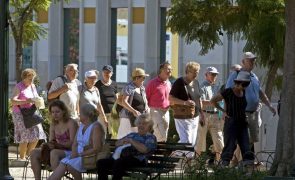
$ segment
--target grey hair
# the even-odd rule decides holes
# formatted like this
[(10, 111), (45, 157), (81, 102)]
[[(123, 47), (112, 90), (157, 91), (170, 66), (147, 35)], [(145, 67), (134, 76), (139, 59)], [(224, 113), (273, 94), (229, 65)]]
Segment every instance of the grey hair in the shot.
[(67, 71), (70, 67), (72, 67), (75, 69), (78, 69), (78, 65), (74, 63), (69, 63), (71, 64), (67, 64), (65, 68), (66, 68)]
[(150, 131), (150, 133), (153, 129), (154, 121), (152, 119), (150, 114), (148, 113), (144, 113), (146, 114), (142, 114), (138, 116), (135, 122), (135, 124), (137, 127), (139, 123), (142, 122), (147, 123), (149, 127)]
[(85, 116), (88, 117), (91, 122), (93, 122), (97, 121), (98, 117), (98, 114), (95, 106), (89, 103), (85, 104), (80, 108), (80, 113)]

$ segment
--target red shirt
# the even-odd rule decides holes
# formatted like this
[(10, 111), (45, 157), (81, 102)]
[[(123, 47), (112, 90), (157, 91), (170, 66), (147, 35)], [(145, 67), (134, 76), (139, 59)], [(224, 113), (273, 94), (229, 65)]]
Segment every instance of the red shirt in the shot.
[(171, 88), (171, 84), (169, 80), (165, 81), (163, 81), (158, 77), (155, 78), (149, 81), (146, 87), (146, 93), (149, 107), (156, 108), (161, 108), (165, 109), (169, 108), (170, 103), (169, 100), (169, 95)]

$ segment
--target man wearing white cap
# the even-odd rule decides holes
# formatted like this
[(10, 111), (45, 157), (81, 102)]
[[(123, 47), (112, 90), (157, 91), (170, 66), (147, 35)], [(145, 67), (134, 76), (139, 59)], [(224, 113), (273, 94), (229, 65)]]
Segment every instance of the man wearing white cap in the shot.
[(195, 149), (198, 155), (202, 154), (200, 153), (206, 151), (206, 138), (207, 132), (209, 129), (212, 139), (213, 143), (214, 151), (216, 154), (216, 160), (219, 161), (222, 150), (224, 146), (223, 139), (223, 131), (222, 133), (223, 126), (223, 122), (224, 121), (219, 118), (217, 109), (210, 103), (211, 98), (218, 92), (220, 88), (219, 87), (216, 83), (217, 77), (219, 73), (217, 69), (214, 67), (207, 67), (206, 69), (205, 76), (205, 80), (201, 85), (202, 93), (201, 98), (203, 106), (203, 110), (205, 115), (205, 122), (202, 126), (198, 126), (198, 134)]
[[(245, 52), (243, 56), (242, 63), (242, 68), (240, 72), (245, 71), (249, 72), (251, 75), (251, 82), (249, 86), (245, 89), (246, 93), (245, 92), (247, 103), (246, 112), (247, 120), (250, 134), (250, 142), (252, 145), (256, 142), (260, 141), (259, 140), (259, 127), (261, 124), (260, 113), (260, 100), (266, 105), (273, 114), (273, 115), (277, 114), (275, 109), (271, 104), (268, 98), (264, 92), (262, 90), (259, 79), (258, 78), (255, 73), (252, 72), (253, 68), (254, 70), (255, 61), (257, 57), (251, 52)], [(238, 76), (239, 72), (239, 71), (234, 71), (236, 72), (231, 73), (227, 81), (226, 88), (229, 88), (234, 86), (234, 79)], [(254, 147), (253, 145), (252, 147), (252, 151), (254, 152)]]
[(59, 99), (64, 102), (68, 109), (70, 114), (71, 119), (78, 119), (78, 101), (79, 97), (78, 86), (82, 83), (77, 79), (78, 75), (78, 65), (73, 63), (72, 64), (68, 64), (65, 68), (65, 73), (64, 78), (62, 77), (57, 77), (57, 78), (53, 80), (52, 84), (48, 92), (48, 99)]

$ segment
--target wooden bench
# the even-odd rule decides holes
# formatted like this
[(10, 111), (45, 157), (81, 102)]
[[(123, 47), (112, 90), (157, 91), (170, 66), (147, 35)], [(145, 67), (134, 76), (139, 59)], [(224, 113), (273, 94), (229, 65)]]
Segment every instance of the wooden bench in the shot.
[[(177, 166), (182, 159), (184, 158), (185, 152), (189, 152), (194, 153), (194, 148), (190, 145), (192, 144), (184, 143), (165, 143), (159, 142), (156, 151), (148, 158), (148, 162), (147, 166), (141, 167), (136, 167), (130, 168), (126, 170), (126, 176), (139, 179), (154, 179), (160, 177), (160, 176), (165, 174), (170, 176), (172, 176), (168, 174), (170, 173), (175, 176), (175, 171)], [(111, 148), (110, 148), (112, 153), (113, 151), (114, 153), (116, 140), (107, 140), (107, 143), (109, 143)], [(174, 151), (183, 151), (184, 153), (183, 155), (179, 156), (174, 156)], [(85, 173), (92, 174), (96, 174), (98, 170), (94, 169), (91, 169), (93, 170), (89, 170)], [(107, 172), (111, 175), (112, 171)], [(180, 171), (182, 171), (181, 167), (180, 165)]]

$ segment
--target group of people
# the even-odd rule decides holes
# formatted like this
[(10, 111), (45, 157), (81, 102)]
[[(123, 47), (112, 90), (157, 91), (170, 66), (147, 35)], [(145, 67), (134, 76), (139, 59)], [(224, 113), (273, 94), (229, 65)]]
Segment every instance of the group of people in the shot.
[[(240, 147), (244, 162), (254, 162), (253, 152), (253, 143), (258, 142), (259, 124), (259, 109), (260, 99), (275, 116), (276, 111), (271, 105), (268, 98), (262, 90), (257, 76), (252, 72), (256, 58), (254, 54), (246, 51), (243, 55), (241, 66), (236, 64), (223, 89), (217, 83), (218, 70), (212, 66), (205, 68), (205, 82), (199, 83), (198, 79), (200, 64), (196, 62), (187, 62), (185, 69), (185, 75), (176, 79), (172, 85), (169, 80), (173, 69), (168, 61), (160, 65), (158, 75), (144, 85), (145, 78), (149, 76), (142, 68), (133, 69), (130, 82), (118, 94), (117, 83), (112, 80), (113, 68), (109, 65), (104, 66), (102, 70), (102, 77), (99, 81), (99, 72), (95, 70), (85, 71), (83, 84), (78, 79), (78, 64), (68, 64), (65, 68), (64, 76), (54, 79), (48, 91), (49, 109), (51, 120), (49, 135), (52, 150), (50, 156), (50, 162), (53, 173), (50, 179), (60, 179), (65, 171), (71, 172), (75, 178), (80, 179), (83, 168), (81, 161), (81, 157), (99, 152), (102, 148), (107, 134), (111, 134), (112, 138), (119, 138), (117, 144), (119, 153), (125, 148), (130, 146), (135, 148), (139, 153), (133, 157), (114, 157), (96, 162), (100, 179), (106, 179), (105, 168), (110, 167), (115, 169), (114, 179), (120, 179), (124, 173), (124, 167), (140, 164), (144, 165), (148, 156), (156, 147), (157, 142), (163, 142), (167, 141), (170, 118), (169, 107), (177, 106), (189, 111), (189, 115), (174, 113), (175, 126), (181, 143), (191, 143), (195, 148), (196, 153), (200, 154), (206, 150), (206, 136), (208, 129), (211, 134), (214, 150), (216, 154), (216, 160), (222, 160), (223, 165), (228, 165), (233, 156), (235, 150)], [(36, 72), (32, 69), (25, 69), (22, 73), (22, 81), (16, 85), (11, 100), (13, 107), (13, 119), (15, 131), (15, 142), (20, 144), (20, 158), (24, 159), (31, 154), (32, 168), (36, 179), (40, 179), (40, 159), (41, 153), (40, 149), (35, 149), (39, 139), (47, 139), (40, 123), (28, 129), (24, 126), (22, 115), (19, 108), (28, 108), (34, 104), (34, 97), (39, 96), (33, 82)], [(119, 113), (119, 119), (115, 119), (110, 115), (120, 95), (122, 100), (120, 104), (122, 108)]]

